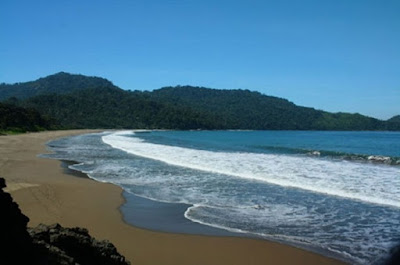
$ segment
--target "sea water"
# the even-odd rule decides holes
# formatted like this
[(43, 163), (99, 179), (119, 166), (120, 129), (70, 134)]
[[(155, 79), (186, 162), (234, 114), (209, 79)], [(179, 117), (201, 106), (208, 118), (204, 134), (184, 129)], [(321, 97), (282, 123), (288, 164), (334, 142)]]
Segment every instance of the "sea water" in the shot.
[(47, 145), (56, 153), (46, 156), (52, 158), (77, 161), (71, 168), (84, 172), (94, 179), (119, 185), (127, 192), (156, 201), (187, 205), (183, 217), (194, 222), (250, 236), (255, 236), (286, 243), (334, 256), (354, 264), (378, 264), (386, 257), (393, 246), (400, 243), (400, 132), (328, 132), (306, 131), (123, 131), (81, 135), (52, 141)]

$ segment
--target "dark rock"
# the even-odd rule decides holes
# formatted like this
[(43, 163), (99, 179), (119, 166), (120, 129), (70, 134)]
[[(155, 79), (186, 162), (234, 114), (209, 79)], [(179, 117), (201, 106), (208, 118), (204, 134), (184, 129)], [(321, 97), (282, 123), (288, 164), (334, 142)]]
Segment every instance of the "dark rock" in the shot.
[(107, 240), (99, 241), (90, 236), (87, 229), (78, 227), (72, 228), (65, 228), (58, 224), (48, 225), (41, 224), (34, 228), (27, 229), (27, 225), (29, 218), (22, 214), (18, 206), (9, 194), (2, 190), (6, 187), (4, 179), (0, 178), (0, 209), (1, 213), (0, 224), (0, 265), (16, 264), (47, 265), (125, 265), (131, 264), (124, 257), (118, 253), (114, 245)]
[(77, 263), (81, 265), (91, 264), (102, 265), (122, 265), (129, 264), (122, 255), (120, 255), (114, 245), (107, 240), (99, 241), (90, 236), (87, 229), (77, 227), (73, 228), (65, 228), (58, 224), (47, 226), (42, 224), (34, 228), (30, 228), (29, 233), (33, 240), (34, 244), (40, 245), (43, 248), (47, 249), (51, 256), (62, 256), (64, 264), (73, 264)]
[(390, 256), (386, 262), (385, 261), (384, 265), (399, 265), (400, 263), (400, 245), (399, 245), (391, 249)]
[[(0, 178), (0, 209), (1, 213), (0, 224), (0, 247), (1, 251), (0, 260), (0, 264), (31, 264), (30, 259), (33, 253), (32, 241), (27, 231), (27, 223), (29, 222), (29, 218), (23, 215), (17, 204), (13, 200), (11, 196), (2, 189), (6, 187), (4, 178)], [(17, 255), (14, 254), (17, 249)]]
[(2, 189), (6, 187), (5, 180), (4, 178), (0, 178), (0, 189)]

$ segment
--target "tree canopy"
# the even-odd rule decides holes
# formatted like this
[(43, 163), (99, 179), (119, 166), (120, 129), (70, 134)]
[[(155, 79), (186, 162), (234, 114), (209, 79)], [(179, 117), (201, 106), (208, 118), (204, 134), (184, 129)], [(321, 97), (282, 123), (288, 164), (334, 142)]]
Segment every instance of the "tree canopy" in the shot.
[(36, 111), (44, 117), (51, 117), (54, 126), (65, 128), (133, 128), (166, 129), (242, 129), (265, 130), (400, 130), (399, 116), (394, 117), (388, 121), (384, 121), (358, 114), (342, 113), (332, 113), (307, 107), (298, 106), (285, 99), (265, 95), (258, 92), (246, 90), (225, 90), (188, 86), (165, 87), (151, 92), (145, 91), (126, 91), (115, 86), (109, 81), (103, 78), (69, 74), (61, 72), (35, 81), (10, 85), (0, 85), (0, 98), (10, 106), (15, 105)]

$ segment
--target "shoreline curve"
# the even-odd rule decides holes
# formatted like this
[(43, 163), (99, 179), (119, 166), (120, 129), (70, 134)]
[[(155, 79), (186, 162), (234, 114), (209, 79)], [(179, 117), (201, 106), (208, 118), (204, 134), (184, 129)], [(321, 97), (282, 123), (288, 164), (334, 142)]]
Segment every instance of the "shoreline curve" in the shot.
[(126, 223), (119, 209), (125, 202), (122, 188), (113, 184), (99, 182), (89, 178), (83, 178), (73, 177), (62, 170), (61, 161), (37, 157), (47, 152), (45, 144), (49, 141), (57, 138), (94, 132), (100, 132), (104, 130), (71, 130), (69, 131), (51, 131), (8, 136), (0, 136), (0, 176), (4, 177), (11, 185), (22, 183), (28, 184), (22, 188), (12, 190), (11, 194), (20, 207), (23, 213), (30, 218), (29, 226), (35, 226), (41, 223), (58, 223), (67, 227), (78, 226), (87, 228), (93, 237), (110, 240), (124, 256), (134, 264), (163, 264), (167, 265), (192, 264), (267, 264), (282, 265), (287, 264), (328, 265), (347, 263), (294, 247), (261, 239), (254, 239), (242, 237), (230, 237), (178, 234), (154, 231), (135, 227)]

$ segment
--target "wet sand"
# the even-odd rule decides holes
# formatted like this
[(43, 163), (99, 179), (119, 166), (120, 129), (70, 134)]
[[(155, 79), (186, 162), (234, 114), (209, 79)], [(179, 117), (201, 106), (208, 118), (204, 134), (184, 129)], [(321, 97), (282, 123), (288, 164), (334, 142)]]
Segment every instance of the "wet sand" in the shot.
[(0, 176), (6, 179), (9, 191), (22, 210), (30, 219), (29, 226), (35, 226), (40, 223), (50, 224), (57, 223), (68, 227), (79, 226), (87, 228), (91, 234), (97, 238), (110, 240), (122, 254), (134, 264), (174, 265), (207, 264), (233, 265), (238, 264), (291, 264), (323, 265), (328, 264), (346, 264), (339, 261), (293, 247), (264, 240), (246, 238), (191, 235), (156, 232), (131, 226), (124, 222), (119, 208), (124, 202), (121, 188), (115, 185), (97, 182), (90, 179), (69, 175), (61, 166), (61, 161), (40, 158), (36, 155), (48, 152), (44, 144), (49, 140), (70, 135), (94, 132), (89, 130), (78, 130), (74, 131), (58, 131), (35, 133), (7, 136), (0, 136)]

